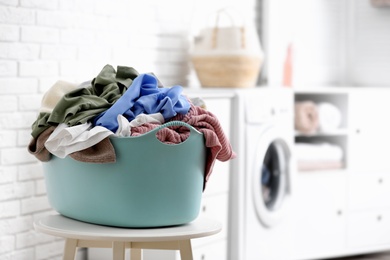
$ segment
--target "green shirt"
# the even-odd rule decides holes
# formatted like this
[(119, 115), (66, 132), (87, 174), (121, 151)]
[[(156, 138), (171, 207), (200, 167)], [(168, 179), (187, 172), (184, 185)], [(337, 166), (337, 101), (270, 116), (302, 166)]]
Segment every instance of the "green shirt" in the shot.
[(85, 123), (106, 110), (114, 104), (126, 91), (133, 81), (139, 74), (133, 67), (117, 66), (117, 71), (110, 65), (106, 65), (98, 75), (98, 76), (91, 81), (90, 86), (83, 88), (79, 88), (64, 95), (53, 109), (52, 113), (40, 113), (37, 119), (32, 126), (32, 131), (31, 135), (35, 138), (39, 136), (43, 131), (53, 125), (57, 125), (61, 123), (65, 123), (72, 126)]

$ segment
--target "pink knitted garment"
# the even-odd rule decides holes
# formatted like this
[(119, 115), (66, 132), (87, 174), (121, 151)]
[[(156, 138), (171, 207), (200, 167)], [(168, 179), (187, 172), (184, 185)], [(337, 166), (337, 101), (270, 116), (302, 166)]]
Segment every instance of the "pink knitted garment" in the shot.
[[(205, 176), (205, 184), (209, 179), (213, 169), (216, 160), (223, 161), (227, 161), (236, 157), (236, 155), (232, 148), (230, 143), (223, 130), (217, 117), (209, 111), (197, 106), (192, 105), (188, 113), (184, 115), (178, 114), (169, 121), (182, 121), (192, 126), (204, 135), (205, 141), (205, 145), (208, 149), (206, 161)], [(157, 137), (161, 142), (175, 144), (182, 142), (188, 137), (190, 133), (188, 128), (183, 126), (173, 126), (168, 128), (164, 128), (157, 133)], [(147, 123), (139, 127), (133, 127), (131, 135), (134, 136), (138, 136), (147, 132), (160, 125)]]

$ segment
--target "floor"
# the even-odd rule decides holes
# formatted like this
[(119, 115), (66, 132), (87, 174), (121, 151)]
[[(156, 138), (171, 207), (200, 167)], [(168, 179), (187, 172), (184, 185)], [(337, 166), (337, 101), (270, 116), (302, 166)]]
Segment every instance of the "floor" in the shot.
[(390, 252), (386, 252), (386, 253), (375, 254), (365, 255), (350, 257), (341, 258), (337, 258), (329, 259), (330, 260), (390, 260)]

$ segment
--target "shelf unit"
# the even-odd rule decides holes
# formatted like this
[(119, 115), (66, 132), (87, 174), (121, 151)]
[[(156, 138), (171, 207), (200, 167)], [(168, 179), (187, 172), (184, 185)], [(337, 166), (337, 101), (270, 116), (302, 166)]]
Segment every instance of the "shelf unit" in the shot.
[(344, 165), (343, 169), (315, 170), (307, 172), (297, 171), (295, 185), (295, 197), (296, 205), (295, 218), (297, 238), (294, 245), (296, 259), (319, 259), (336, 256), (382, 251), (390, 249), (390, 166), (386, 152), (390, 145), (390, 125), (386, 119), (390, 109), (390, 89), (380, 88), (347, 88), (331, 87), (327, 88), (299, 89), (295, 90), (295, 101), (311, 100), (316, 103), (323, 102), (328, 102), (339, 108), (342, 118), (340, 128), (330, 132), (319, 132), (312, 135), (304, 135), (296, 133), (295, 142), (313, 142), (324, 141), (338, 145), (342, 148)]
[(338, 109), (341, 115), (341, 121), (339, 127), (332, 129), (329, 131), (324, 131), (320, 128), (314, 133), (309, 135), (300, 133), (297, 131), (295, 135), (295, 141), (297, 144), (302, 143), (327, 143), (339, 146), (343, 152), (342, 167), (346, 168), (348, 163), (347, 159), (348, 133), (349, 135), (348, 124), (348, 116), (349, 98), (348, 91), (337, 89), (334, 92), (333, 89), (322, 88), (315, 90), (295, 90), (295, 102), (299, 102), (310, 101), (316, 104), (326, 103), (330, 104)]

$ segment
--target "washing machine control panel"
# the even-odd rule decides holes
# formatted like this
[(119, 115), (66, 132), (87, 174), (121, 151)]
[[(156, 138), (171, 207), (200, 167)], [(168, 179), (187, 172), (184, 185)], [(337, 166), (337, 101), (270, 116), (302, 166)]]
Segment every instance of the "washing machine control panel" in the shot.
[(269, 122), (269, 120), (276, 120), (281, 117), (293, 117), (293, 92), (286, 89), (271, 89), (268, 91), (251, 91), (246, 93), (244, 106), (245, 106), (246, 123), (258, 123)]

